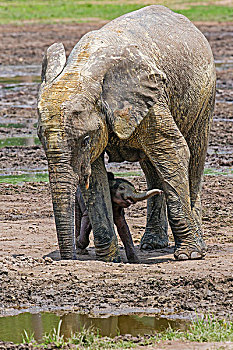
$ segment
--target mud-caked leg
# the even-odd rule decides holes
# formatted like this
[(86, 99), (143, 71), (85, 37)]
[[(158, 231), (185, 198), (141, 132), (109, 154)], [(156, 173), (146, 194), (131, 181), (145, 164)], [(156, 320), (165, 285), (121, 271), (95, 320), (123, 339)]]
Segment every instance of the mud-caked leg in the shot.
[(89, 238), (91, 230), (91, 225), (87, 210), (84, 201), (80, 188), (78, 187), (76, 194), (75, 203), (75, 231), (76, 245), (76, 249), (77, 253), (82, 254), (88, 254), (88, 252), (86, 249), (89, 244)]
[[(206, 155), (209, 137), (210, 127), (212, 120), (214, 107), (215, 95), (215, 82), (214, 80), (206, 99), (203, 103), (200, 113), (199, 118), (195, 122), (190, 130), (186, 136), (186, 140), (190, 150), (189, 175), (190, 196), (191, 200), (191, 208), (194, 218), (201, 229), (202, 222), (201, 197), (202, 181)], [(205, 243), (203, 241), (203, 248), (205, 247)]]
[(142, 124), (142, 128), (146, 127), (148, 131), (147, 138), (142, 138), (143, 132), (139, 132), (138, 136), (144, 151), (155, 168), (163, 184), (163, 188), (166, 198), (169, 222), (175, 239), (175, 257), (180, 260), (201, 258), (204, 254), (202, 234), (200, 227), (196, 222), (191, 209), (189, 186), (189, 161), (190, 155), (188, 146), (184, 138), (180, 132), (166, 104), (162, 103), (154, 106), (149, 119), (144, 120), (146, 125)]
[[(145, 232), (141, 240), (140, 248), (146, 250), (159, 249), (168, 246), (168, 227), (166, 209), (166, 203), (164, 194), (160, 196), (154, 196), (148, 199), (147, 204), (147, 222)], [(155, 188), (162, 189), (162, 183), (159, 177), (156, 172), (155, 168), (149, 160), (145, 160), (140, 163), (146, 177), (147, 182), (147, 186), (149, 190)]]
[(95, 249), (97, 258), (104, 261), (111, 261), (116, 262), (120, 261), (117, 238), (114, 229), (112, 206), (110, 193), (106, 169), (105, 169), (103, 157), (99, 157), (92, 165), (92, 171), (89, 189), (81, 188), (85, 203), (91, 223), (92, 229), (93, 229)]

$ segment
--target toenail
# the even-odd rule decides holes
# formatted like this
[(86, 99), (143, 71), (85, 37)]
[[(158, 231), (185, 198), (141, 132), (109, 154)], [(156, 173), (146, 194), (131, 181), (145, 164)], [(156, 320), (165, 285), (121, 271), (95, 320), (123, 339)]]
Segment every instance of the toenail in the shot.
[(182, 253), (178, 255), (177, 258), (179, 260), (188, 260), (188, 256), (186, 254)]
[(195, 252), (195, 251), (191, 253), (190, 258), (193, 259), (198, 259), (202, 258), (202, 256), (199, 252)]

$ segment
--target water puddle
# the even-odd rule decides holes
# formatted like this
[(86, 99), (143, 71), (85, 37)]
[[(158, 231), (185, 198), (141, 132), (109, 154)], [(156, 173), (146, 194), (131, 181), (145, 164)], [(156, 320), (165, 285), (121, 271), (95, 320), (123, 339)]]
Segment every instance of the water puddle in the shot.
[(59, 321), (62, 320), (61, 329), (61, 334), (63, 334), (66, 339), (70, 337), (72, 333), (76, 333), (82, 330), (83, 327), (87, 328), (92, 327), (99, 329), (100, 335), (113, 337), (118, 335), (131, 334), (132, 336), (148, 334), (152, 334), (156, 331), (160, 331), (164, 330), (170, 326), (175, 329), (185, 330), (191, 322), (186, 319), (174, 319), (159, 315), (154, 316), (150, 315), (137, 314), (123, 315), (107, 315), (95, 316), (84, 314), (72, 313), (68, 313), (61, 315), (46, 312), (34, 314), (27, 312), (14, 316), (0, 317), (0, 339), (4, 341), (12, 341), (16, 343), (22, 342), (22, 335), (25, 329), (29, 335), (33, 333), (35, 338), (40, 343), (44, 334), (50, 332), (55, 328), (57, 329)]

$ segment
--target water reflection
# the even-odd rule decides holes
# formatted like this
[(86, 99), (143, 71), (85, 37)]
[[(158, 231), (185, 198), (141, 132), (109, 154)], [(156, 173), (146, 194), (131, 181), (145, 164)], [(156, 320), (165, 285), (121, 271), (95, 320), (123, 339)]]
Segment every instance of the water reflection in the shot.
[[(134, 336), (139, 335), (149, 334), (166, 329), (169, 325), (174, 329), (185, 329), (189, 325), (189, 321), (180, 319), (174, 320), (163, 317), (155, 316), (143, 316), (136, 314), (128, 315), (97, 317), (91, 317), (91, 315), (70, 313), (59, 316), (53, 313), (40, 313), (38, 314), (25, 313), (14, 316), (0, 317), (0, 339), (6, 341), (21, 342), (23, 331), (26, 330), (28, 334), (34, 333), (35, 339), (41, 343), (44, 332), (49, 332), (58, 326), (59, 321), (62, 319), (61, 332), (67, 340), (73, 333), (81, 331), (83, 327), (87, 328), (92, 327), (98, 328), (101, 335), (113, 337), (117, 335), (130, 334)], [(13, 328), (15, 332), (11, 332)]]
[(160, 331), (167, 328), (170, 324), (172, 328), (177, 329), (184, 328), (184, 321), (175, 321), (170, 319), (159, 317), (150, 316), (130, 315), (110, 316), (106, 318), (94, 317), (89, 317), (88, 315), (76, 314), (69, 314), (61, 317), (62, 321), (62, 327), (61, 327), (63, 334), (67, 337), (69, 337), (71, 333), (79, 332), (85, 324), (86, 328), (90, 327), (94, 327), (99, 329), (102, 336), (109, 336), (113, 337), (119, 334), (130, 334), (134, 336), (152, 333), (156, 330)]

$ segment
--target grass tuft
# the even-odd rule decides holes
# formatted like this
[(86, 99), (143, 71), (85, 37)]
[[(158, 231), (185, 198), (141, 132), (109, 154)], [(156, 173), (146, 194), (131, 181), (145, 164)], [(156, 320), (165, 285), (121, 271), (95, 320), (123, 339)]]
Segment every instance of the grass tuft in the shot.
[(191, 325), (189, 330), (185, 334), (187, 340), (198, 342), (216, 342), (233, 341), (233, 322), (224, 320), (226, 319), (220, 320), (215, 317), (216, 316), (207, 315), (203, 317), (197, 317), (195, 321)]
[(213, 315), (207, 315), (200, 317), (196, 316), (196, 319), (192, 321), (192, 322), (188, 329), (184, 332), (177, 330), (172, 329), (171, 326), (161, 333), (158, 333), (155, 337), (156, 341), (167, 340), (188, 340), (192, 342), (216, 342), (233, 341), (233, 322), (229, 321), (218, 319)]
[(24, 329), (24, 334), (22, 334), (22, 343), (25, 344), (30, 344), (35, 342), (34, 333), (34, 332), (30, 334), (25, 330)]
[[(91, 349), (95, 350), (106, 349), (128, 349), (140, 346), (152, 345), (161, 341), (174, 340), (179, 340), (183, 341), (188, 340), (192, 342), (226, 342), (233, 341), (233, 321), (221, 320), (212, 315), (207, 315), (202, 317), (196, 317), (186, 331), (175, 330), (170, 326), (162, 332), (159, 332), (148, 338), (148, 336), (137, 338), (138, 339), (127, 340), (119, 339), (119, 337), (113, 338), (105, 337), (101, 337), (98, 330), (91, 328), (86, 329), (84, 328), (79, 332), (73, 334), (66, 342), (61, 334), (61, 325), (62, 321), (60, 321), (56, 330), (54, 327), (53, 331), (43, 337), (43, 342), (41, 346), (47, 347), (51, 344), (57, 348), (61, 348), (69, 346), (68, 344), (73, 344), (79, 349)], [(29, 335), (25, 330), (24, 332), (23, 339), (23, 343), (32, 343), (36, 345), (34, 338), (34, 334)]]
[(57, 348), (61, 348), (65, 345), (64, 336), (65, 335), (61, 335), (61, 328), (62, 320), (60, 320), (58, 324), (57, 330), (55, 327), (50, 333), (44, 335), (43, 340), (43, 344), (45, 345), (54, 344)]

